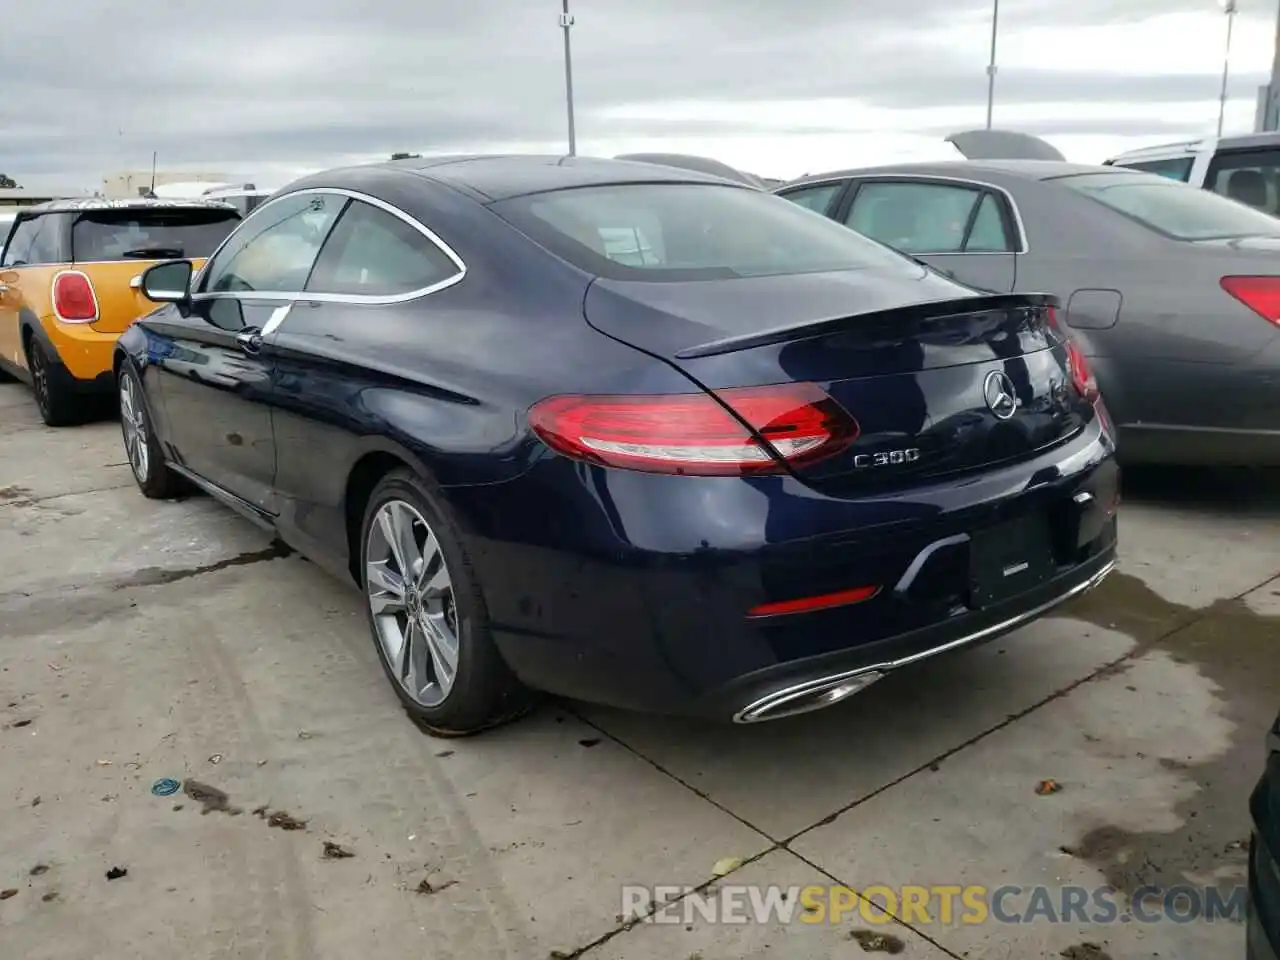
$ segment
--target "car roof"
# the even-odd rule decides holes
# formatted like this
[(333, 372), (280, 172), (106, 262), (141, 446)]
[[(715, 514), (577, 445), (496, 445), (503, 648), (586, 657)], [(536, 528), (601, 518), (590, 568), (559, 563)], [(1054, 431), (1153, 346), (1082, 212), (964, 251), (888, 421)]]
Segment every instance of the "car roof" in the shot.
[[(371, 166), (411, 172), (456, 188), (486, 202), (501, 200), (534, 193), (585, 186), (656, 182), (721, 184), (743, 187), (739, 182), (685, 168), (669, 167), (643, 162), (575, 156), (531, 155), (462, 155), (454, 156), (404, 159), (358, 168), (350, 168), (340, 173), (350, 173), (357, 169), (367, 173)], [(307, 182), (314, 183), (339, 175), (339, 170), (310, 177)]]
[(994, 174), (1029, 180), (1047, 180), (1077, 175), (1102, 173), (1143, 175), (1136, 171), (1128, 171), (1106, 166), (1044, 160), (946, 160), (930, 163), (909, 163), (882, 165), (809, 175), (783, 185), (790, 188), (805, 184), (870, 175), (908, 174), (938, 176), (979, 176), (983, 174)]
[(112, 199), (97, 197), (93, 198), (53, 200), (27, 208), (23, 211), (37, 214), (67, 212), (89, 212), (103, 210), (132, 209), (189, 209), (193, 208), (230, 210), (235, 212), (235, 207), (225, 202), (192, 198), (134, 198)]
[(1162, 143), (1123, 152), (1112, 157), (1109, 162), (1143, 159), (1149, 157), (1158, 158), (1170, 153), (1181, 154), (1189, 154), (1222, 149), (1246, 149), (1260, 147), (1280, 146), (1280, 131), (1271, 131), (1246, 134), (1231, 135), (1218, 138), (1211, 137)]

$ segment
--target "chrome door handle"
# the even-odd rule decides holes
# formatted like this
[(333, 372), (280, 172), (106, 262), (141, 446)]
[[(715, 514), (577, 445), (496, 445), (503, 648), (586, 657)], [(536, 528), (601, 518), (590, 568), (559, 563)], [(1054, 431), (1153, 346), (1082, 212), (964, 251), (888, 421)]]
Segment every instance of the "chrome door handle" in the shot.
[(235, 338), (237, 343), (244, 352), (251, 354), (257, 354), (261, 348), (262, 342), (262, 335), (255, 327), (237, 334)]

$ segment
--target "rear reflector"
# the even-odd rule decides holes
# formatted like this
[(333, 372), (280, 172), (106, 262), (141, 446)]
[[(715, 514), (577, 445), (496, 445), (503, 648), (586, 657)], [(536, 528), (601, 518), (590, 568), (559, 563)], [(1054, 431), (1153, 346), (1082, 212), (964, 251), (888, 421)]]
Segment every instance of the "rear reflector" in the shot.
[(1268, 321), (1274, 324), (1280, 325), (1280, 276), (1226, 276), (1221, 279), (1220, 283), (1224, 290)]
[(793, 383), (692, 394), (617, 396), (553, 396), (534, 405), (528, 413), (531, 428), (552, 449), (569, 457), (611, 467), (666, 474), (738, 476), (781, 473), (786, 466), (812, 463), (846, 449), (858, 436), (858, 424), (818, 386), (808, 383)]
[(62, 271), (55, 276), (52, 288), (52, 299), (55, 316), (59, 321), (67, 323), (90, 323), (98, 320), (98, 304), (95, 291), (89, 279), (84, 273), (77, 271)]
[(879, 591), (879, 586), (864, 586), (837, 592), (798, 599), (760, 604), (750, 609), (747, 615), (753, 617), (763, 617), (802, 613), (863, 602), (875, 596)]

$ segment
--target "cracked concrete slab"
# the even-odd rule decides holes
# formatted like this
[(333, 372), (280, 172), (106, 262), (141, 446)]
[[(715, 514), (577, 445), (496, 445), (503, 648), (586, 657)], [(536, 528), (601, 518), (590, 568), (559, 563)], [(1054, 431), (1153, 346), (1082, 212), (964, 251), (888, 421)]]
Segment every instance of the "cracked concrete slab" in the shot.
[(750, 727), (651, 717), (597, 707), (582, 707), (584, 716), (664, 769), (779, 841), (907, 774), (1126, 653), (1134, 642), (1126, 636), (1073, 619), (1048, 618), (986, 646), (938, 658), (888, 677), (847, 702), (827, 710)]
[[(868, 903), (864, 906), (854, 897), (833, 900), (837, 908), (833, 917), (831, 895), (825, 891), (803, 900), (805, 888), (830, 888), (833, 882), (809, 864), (785, 850), (776, 850), (723, 878), (700, 898), (701, 906), (668, 906), (663, 916), (679, 922), (644, 922), (631, 927), (587, 954), (600, 960), (753, 960), (801, 958), (808, 960), (847, 960), (854, 957), (893, 953), (907, 960), (942, 960), (948, 955), (919, 933), (894, 922)], [(756, 904), (763, 904), (770, 888), (790, 896), (760, 918), (755, 915)], [(885, 949), (869, 954), (859, 947), (854, 934), (881, 936)], [(810, 903), (822, 903), (822, 912), (804, 910)], [(750, 888), (760, 891), (754, 904)]]
[[(0, 790), (10, 811), (0, 821), (0, 849), (10, 873), (39, 862), (57, 864), (30, 892), (5, 905), (6, 947), (16, 956), (79, 959), (92, 939), (100, 956), (169, 957), (176, 942), (186, 957), (224, 957), (230, 943), (247, 955), (307, 960), (396, 957), (415, 951), (437, 957), (542, 957), (592, 941), (613, 928), (624, 882), (707, 881), (718, 858), (760, 854), (769, 842), (572, 717), (550, 707), (525, 721), (474, 740), (433, 741), (408, 723), (384, 679), (363, 622), (359, 595), (295, 556), (223, 569), (170, 584), (127, 588), (132, 603), (100, 619), (0, 645), (0, 668), (17, 706), (0, 711), (1, 724), (32, 717), (29, 727), (0, 730)], [(241, 816), (201, 815), (189, 801), (151, 796), (149, 786), (160, 777), (193, 777), (226, 790)], [(249, 812), (263, 803), (308, 821), (305, 831), (277, 832)], [(353, 859), (330, 861), (320, 855), (324, 838), (354, 850)], [(61, 892), (58, 906), (45, 905), (33, 892), (55, 883)], [(129, 868), (128, 877), (107, 884), (103, 872), (114, 864)], [(416, 892), (425, 879), (437, 893)]]

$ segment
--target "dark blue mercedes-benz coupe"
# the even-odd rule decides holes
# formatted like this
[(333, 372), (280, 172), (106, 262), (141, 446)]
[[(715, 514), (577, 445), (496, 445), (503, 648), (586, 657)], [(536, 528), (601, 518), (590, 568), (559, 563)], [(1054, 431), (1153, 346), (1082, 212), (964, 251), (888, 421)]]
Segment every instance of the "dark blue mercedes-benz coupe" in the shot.
[(1118, 480), (1113, 429), (1084, 361), (1058, 324), (1051, 297), (980, 294), (792, 202), (700, 172), (623, 161), (511, 156), (420, 159), (337, 170), (299, 180), (256, 208), (197, 274), (182, 260), (152, 266), (141, 285), (159, 307), (120, 338), (116, 360), (125, 447), (142, 492), (162, 498), (193, 482), (365, 592), (372, 638), (408, 714), (435, 734), (473, 733), (522, 712), (533, 689), (632, 708), (755, 722), (834, 704), (899, 666), (1008, 632), (1098, 583), (1115, 565)]
[(1262, 774), (1250, 798), (1250, 811), (1253, 823), (1249, 867), (1249, 911), (1247, 923), (1247, 960), (1276, 960), (1280, 955), (1280, 716), (1277, 717), (1267, 738), (1265, 766)]

